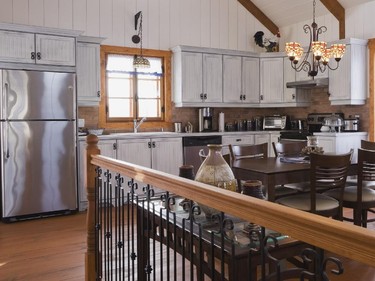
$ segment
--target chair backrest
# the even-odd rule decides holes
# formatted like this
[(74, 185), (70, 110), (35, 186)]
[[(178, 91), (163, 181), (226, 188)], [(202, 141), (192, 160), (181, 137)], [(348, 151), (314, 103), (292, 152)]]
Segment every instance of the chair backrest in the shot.
[(229, 148), (232, 161), (238, 160), (246, 158), (264, 158), (268, 157), (268, 143), (261, 143), (263, 144), (247, 145), (229, 145)]
[(375, 142), (373, 142), (365, 140), (361, 140), (361, 148), (368, 150), (375, 150)]
[(365, 181), (375, 181), (375, 150), (368, 150), (360, 148), (358, 150), (358, 186), (362, 186), (362, 182)]
[(317, 191), (322, 192), (320, 191), (336, 188), (341, 188), (341, 193), (339, 199), (340, 204), (339, 219), (341, 219), (342, 215), (342, 205), (344, 190), (345, 186), (352, 153), (350, 151), (349, 153), (336, 155), (322, 154), (310, 153), (310, 185), (311, 211), (316, 213), (316, 195)]
[(303, 148), (307, 146), (307, 141), (297, 141), (293, 142), (276, 142), (278, 143), (272, 142), (273, 149), (276, 157), (278, 157), (286, 155), (295, 155), (300, 154)]

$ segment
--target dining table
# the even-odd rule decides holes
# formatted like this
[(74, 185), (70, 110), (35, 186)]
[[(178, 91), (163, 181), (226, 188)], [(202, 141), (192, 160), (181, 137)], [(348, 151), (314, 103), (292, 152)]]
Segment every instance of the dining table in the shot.
[[(274, 202), (275, 200), (275, 186), (289, 183), (309, 181), (310, 177), (310, 164), (307, 158), (301, 157), (286, 158), (280, 157), (269, 157), (265, 158), (243, 158), (233, 161), (232, 166), (232, 170), (236, 178), (240, 180), (260, 180), (264, 186), (267, 194), (267, 200)], [(357, 172), (355, 163), (352, 163), (349, 168), (348, 175), (356, 175)]]

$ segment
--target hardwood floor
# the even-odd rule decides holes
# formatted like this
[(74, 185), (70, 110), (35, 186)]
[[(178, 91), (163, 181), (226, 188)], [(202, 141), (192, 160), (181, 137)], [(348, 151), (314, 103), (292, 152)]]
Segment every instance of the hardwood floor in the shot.
[[(8, 224), (0, 223), (0, 281), (80, 281), (84, 280), (84, 256), (86, 245), (85, 221), (86, 217), (84, 212), (74, 215), (19, 222)], [(344, 263), (345, 273), (343, 276), (331, 277), (332, 281), (340, 280), (341, 281), (375, 281), (375, 267), (369, 267), (347, 259), (341, 258)], [(375, 230), (375, 222), (369, 226)]]

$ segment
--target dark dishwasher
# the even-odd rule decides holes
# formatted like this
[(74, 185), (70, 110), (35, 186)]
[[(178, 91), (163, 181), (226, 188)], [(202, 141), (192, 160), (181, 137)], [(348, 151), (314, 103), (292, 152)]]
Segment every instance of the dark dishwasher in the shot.
[(208, 151), (207, 144), (221, 144), (222, 142), (222, 136), (218, 135), (214, 135), (216, 136), (199, 136), (183, 137), (183, 152), (184, 164), (187, 165), (193, 165), (194, 167), (194, 173), (196, 174), (197, 171), (201, 164), (201, 160), (199, 155), (199, 151), (204, 148), (205, 154), (208, 154)]

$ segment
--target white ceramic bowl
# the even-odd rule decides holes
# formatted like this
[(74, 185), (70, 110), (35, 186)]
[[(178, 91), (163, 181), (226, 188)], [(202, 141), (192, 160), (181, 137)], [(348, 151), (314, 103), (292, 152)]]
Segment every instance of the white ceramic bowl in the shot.
[(88, 129), (88, 133), (90, 134), (97, 135), (97, 136), (102, 135), (102, 134), (104, 130), (105, 129)]

